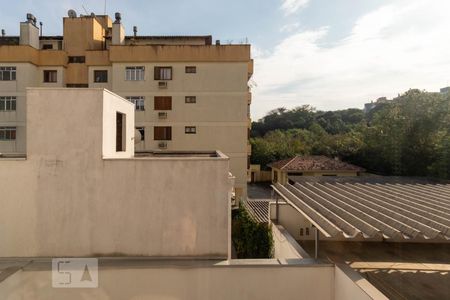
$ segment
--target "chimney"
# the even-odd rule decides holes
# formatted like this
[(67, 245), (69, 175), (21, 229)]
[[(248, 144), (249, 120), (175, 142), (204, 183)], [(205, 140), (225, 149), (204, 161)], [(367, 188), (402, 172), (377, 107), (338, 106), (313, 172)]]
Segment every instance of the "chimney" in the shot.
[(137, 26), (133, 26), (134, 39), (135, 38), (137, 37)]
[(23, 22), (20, 23), (20, 33), (19, 44), (22, 45), (28, 45), (37, 49), (39, 49), (39, 29), (36, 25), (36, 19), (32, 14), (28, 13), (27, 16), (27, 21)]
[(5, 37), (6, 34), (4, 29), (2, 29), (1, 32), (2, 37)]
[(115, 20), (112, 26), (112, 45), (124, 45), (125, 43), (125, 32), (124, 28), (121, 23), (121, 15), (118, 11), (115, 14)]

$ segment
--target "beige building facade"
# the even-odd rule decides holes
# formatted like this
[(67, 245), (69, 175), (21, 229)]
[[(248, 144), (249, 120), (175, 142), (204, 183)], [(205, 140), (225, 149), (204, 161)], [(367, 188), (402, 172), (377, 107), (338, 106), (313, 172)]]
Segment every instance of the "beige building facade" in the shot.
[(253, 62), (250, 58), (250, 45), (221, 45), (217, 42), (213, 44), (211, 36), (187, 36), (172, 37), (150, 36), (126, 36), (119, 14), (114, 22), (107, 16), (67, 17), (63, 19), (63, 36), (41, 36), (32, 17), (21, 23), (20, 37), (0, 37), (0, 153), (26, 153), (26, 87), (37, 87), (105, 88), (135, 103), (135, 127), (141, 132), (141, 140), (136, 142), (136, 151), (205, 151), (220, 150), (230, 158), (230, 169), (235, 178), (236, 196), (245, 196), (249, 155), (248, 138), (251, 96), (248, 81), (253, 72)]

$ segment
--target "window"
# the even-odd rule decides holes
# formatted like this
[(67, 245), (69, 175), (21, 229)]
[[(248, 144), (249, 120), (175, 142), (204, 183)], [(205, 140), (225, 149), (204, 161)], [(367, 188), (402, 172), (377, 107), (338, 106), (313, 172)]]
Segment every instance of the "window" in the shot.
[(16, 67), (0, 67), (0, 81), (15, 81), (16, 79)]
[(303, 236), (304, 235), (303, 230), (303, 228), (300, 228), (300, 236)]
[(306, 228), (305, 229), (305, 233), (308, 237), (310, 233), (310, 232), (308, 227)]
[(134, 67), (126, 67), (125, 72), (126, 70), (126, 76), (125, 80), (130, 81), (143, 81), (144, 79), (145, 71), (145, 67), (141, 66), (138, 66)]
[(66, 84), (66, 87), (71, 88), (88, 88), (88, 84)]
[(136, 127), (136, 130), (139, 131), (140, 135), (140, 139), (141, 141), (145, 141), (145, 127)]
[(53, 45), (51, 44), (43, 44), (42, 49), (45, 50), (49, 50), (53, 49)]
[(185, 69), (185, 73), (191, 74), (196, 73), (196, 66), (186, 66)]
[(46, 83), (53, 83), (57, 82), (57, 71), (55, 70), (44, 70), (43, 73), (44, 80), (42, 80)]
[(145, 109), (144, 105), (145, 101), (145, 97), (143, 96), (130, 96), (125, 98), (127, 99), (127, 100), (135, 104), (135, 110), (138, 111), (144, 111)]
[(172, 108), (172, 97), (168, 96), (155, 96), (154, 99), (154, 110), (171, 110)]
[(68, 62), (71, 63), (85, 63), (85, 56), (69, 56), (68, 58)]
[(273, 176), (273, 182), (276, 183), (278, 182), (278, 171), (274, 171)]
[(126, 123), (126, 115), (122, 113), (118, 112), (116, 114), (116, 152), (121, 152), (125, 151), (126, 147), (126, 142), (125, 144), (126, 138), (126, 129), (125, 131)]
[(185, 129), (185, 134), (196, 134), (196, 127), (194, 126), (186, 126)]
[(196, 103), (196, 96), (186, 96), (185, 99), (185, 103), (193, 104)]
[(108, 71), (106, 70), (94, 70), (94, 82), (97, 83), (101, 83), (108, 82)]
[(172, 136), (172, 128), (170, 127), (154, 127), (154, 140), (171, 140)]
[(154, 80), (172, 80), (172, 67), (155, 67), (154, 70)]
[(16, 127), (0, 127), (0, 140), (4, 140), (2, 141), (9, 140), (16, 140)]
[(3, 96), (1, 97), (0, 98), (0, 111), (15, 111), (16, 109), (16, 97), (14, 96)]

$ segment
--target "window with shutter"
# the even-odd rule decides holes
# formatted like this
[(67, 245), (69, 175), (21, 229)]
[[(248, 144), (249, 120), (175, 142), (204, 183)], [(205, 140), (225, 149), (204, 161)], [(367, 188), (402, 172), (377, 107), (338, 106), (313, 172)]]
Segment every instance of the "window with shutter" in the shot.
[(154, 70), (154, 80), (172, 80), (172, 67), (155, 67)]
[(155, 96), (154, 99), (154, 110), (172, 110), (172, 97), (168, 96)]
[(154, 129), (154, 140), (171, 140), (172, 138), (172, 128), (169, 126), (155, 126)]

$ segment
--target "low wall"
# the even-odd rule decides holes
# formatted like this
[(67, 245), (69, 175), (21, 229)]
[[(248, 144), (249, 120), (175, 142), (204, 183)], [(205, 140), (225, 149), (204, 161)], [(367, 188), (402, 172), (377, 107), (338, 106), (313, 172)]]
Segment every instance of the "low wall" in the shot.
[(277, 260), (238, 260), (224, 263), (182, 261), (150, 262), (110, 262), (103, 266), (99, 264), (99, 288), (88, 289), (52, 288), (52, 278), (49, 263), (39, 266), (35, 263), (12, 275), (0, 284), (0, 299), (63, 299), (67, 300), (76, 299), (106, 299), (110, 300), (135, 299), (189, 299), (208, 300), (251, 299), (266, 300), (279, 299), (288, 300), (293, 299), (332, 300), (334, 291), (334, 269), (332, 265), (303, 264), (299, 261), (289, 264), (282, 264)]
[(301, 248), (301, 247), (283, 226), (273, 224), (271, 228), (272, 228), (273, 237), (274, 241), (274, 257), (277, 258), (287, 259), (296, 258), (310, 258), (306, 251)]
[(0, 277), (0, 299), (68, 299), (109, 299), (197, 299), (201, 300), (250, 299), (266, 300), (279, 299), (343, 300), (352, 299), (362, 300), (377, 299), (388, 299), (366, 280), (347, 266), (336, 266), (329, 264), (319, 264), (310, 259), (272, 259), (215, 261), (127, 259), (100, 259), (98, 270), (98, 287), (81, 289), (73, 288), (52, 288), (51, 261), (46, 260), (20, 261), (5, 261), (0, 259), (0, 274), (6, 274)]
[(372, 299), (383, 300), (388, 298), (377, 289), (359, 274), (353, 270), (348, 266), (344, 264), (339, 264), (335, 266), (334, 275), (334, 290), (335, 300), (345, 300), (349, 299), (368, 300)]

